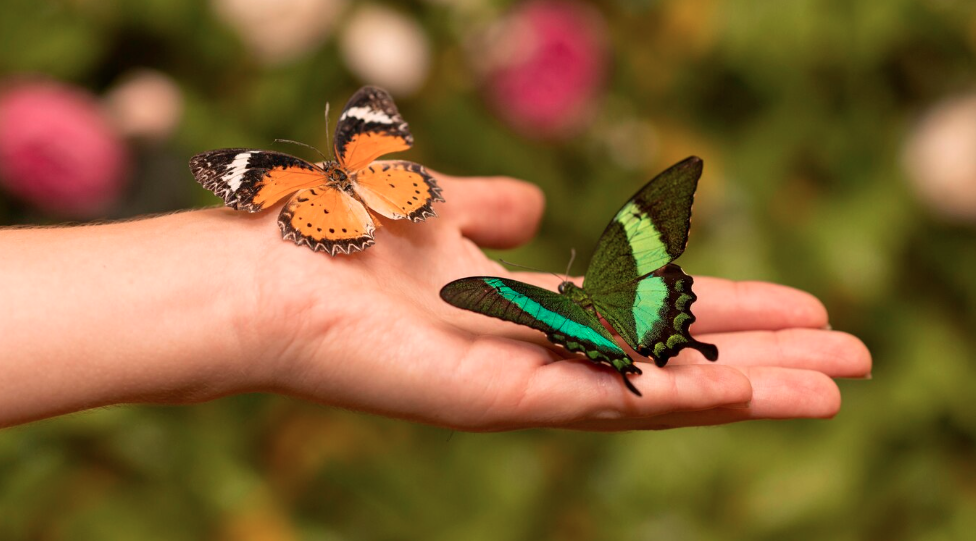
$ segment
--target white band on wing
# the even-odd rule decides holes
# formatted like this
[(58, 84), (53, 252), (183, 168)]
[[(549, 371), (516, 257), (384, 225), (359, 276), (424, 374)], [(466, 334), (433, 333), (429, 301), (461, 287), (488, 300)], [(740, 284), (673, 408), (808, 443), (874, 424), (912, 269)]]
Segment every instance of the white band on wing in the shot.
[(247, 170), (247, 165), (253, 152), (243, 152), (235, 156), (228, 171), (223, 177), (231, 191), (236, 192), (240, 187), (243, 175)]
[(340, 121), (350, 116), (361, 119), (366, 122), (374, 122), (388, 124), (393, 124), (394, 120), (384, 112), (365, 107), (352, 107), (345, 111), (340, 118)]

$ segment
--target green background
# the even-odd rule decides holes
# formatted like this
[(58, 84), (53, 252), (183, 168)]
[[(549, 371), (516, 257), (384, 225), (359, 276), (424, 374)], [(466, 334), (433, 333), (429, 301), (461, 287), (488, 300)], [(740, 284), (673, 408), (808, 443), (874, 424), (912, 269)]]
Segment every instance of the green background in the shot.
[[(845, 405), (833, 421), (756, 422), (722, 427), (610, 435), (541, 430), (496, 434), (460, 433), (336, 410), (275, 396), (247, 395), (186, 407), (115, 407), (0, 431), (0, 540), (364, 539), (973, 539), (976, 524), (976, 223), (953, 222), (919, 201), (902, 166), (905, 143), (921, 114), (942, 98), (972, 91), (976, 78), (976, 4), (961, 1), (733, 0), (618, 1), (598, 4), (612, 37), (609, 78), (591, 123), (576, 137), (554, 143), (527, 139), (510, 129), (486, 105), (464, 49), (465, 37), (506, 2), (482, 2), (476, 17), (446, 1), (392, 4), (421, 25), (432, 43), (432, 70), (423, 90), (398, 102), (418, 141), (408, 158), (456, 175), (509, 175), (538, 183), (549, 197), (542, 233), (529, 246), (504, 254), (511, 260), (561, 273), (572, 247), (585, 259), (610, 216), (647, 178), (689, 154), (706, 161), (688, 250), (679, 262), (691, 273), (780, 282), (812, 292), (827, 304), (833, 326), (864, 339), (875, 359), (872, 381), (839, 381)], [(216, 202), (194, 182), (184, 164), (193, 153), (224, 146), (267, 147), (276, 136), (324, 146), (323, 101), (339, 105), (362, 83), (345, 67), (334, 39), (290, 62), (270, 67), (252, 61), (237, 35), (216, 18), (208, 3), (191, 0), (5, 2), (0, 9), (0, 73), (41, 72), (101, 93), (127, 68), (149, 66), (173, 76), (184, 93), (186, 114), (177, 133), (163, 144), (140, 147), (134, 187), (115, 212), (118, 217)], [(637, 160), (616, 160), (619, 125), (645, 135)], [(45, 221), (44, 217), (0, 195), (0, 224)]]

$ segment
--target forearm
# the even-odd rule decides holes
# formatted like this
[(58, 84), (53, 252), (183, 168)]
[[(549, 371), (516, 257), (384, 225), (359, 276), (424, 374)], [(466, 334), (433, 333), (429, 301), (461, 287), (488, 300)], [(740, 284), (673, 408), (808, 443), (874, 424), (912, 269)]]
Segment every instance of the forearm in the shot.
[(5, 312), (0, 322), (0, 427), (78, 410), (126, 402), (182, 402), (203, 400), (245, 388), (250, 380), (241, 351), (239, 303), (247, 301), (237, 290), (250, 279), (245, 268), (228, 264), (241, 258), (225, 256), (228, 250), (245, 250), (254, 244), (247, 239), (248, 220), (239, 220), (222, 210), (204, 210), (112, 224), (74, 227), (0, 230), (0, 304)]

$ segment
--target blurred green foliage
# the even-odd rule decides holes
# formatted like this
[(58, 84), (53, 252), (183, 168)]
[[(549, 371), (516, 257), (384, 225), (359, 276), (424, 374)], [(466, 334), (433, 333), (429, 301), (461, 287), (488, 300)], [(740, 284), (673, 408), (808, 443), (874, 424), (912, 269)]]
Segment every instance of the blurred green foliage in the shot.
[[(508, 129), (484, 104), (463, 43), (487, 15), (505, 8), (499, 1), (474, 15), (446, 1), (395, 5), (421, 23), (432, 43), (432, 72), (422, 92), (398, 102), (418, 141), (409, 158), (457, 175), (509, 175), (537, 182), (548, 193), (548, 210), (539, 239), (505, 258), (559, 272), (575, 246), (584, 262), (608, 218), (633, 191), (662, 168), (692, 153), (706, 160), (690, 245), (680, 263), (692, 273), (773, 281), (811, 291), (826, 302), (834, 326), (863, 338), (875, 356), (873, 381), (840, 382), (846, 404), (834, 421), (757, 422), (727, 427), (613, 435), (536, 431), (502, 434), (465, 434), (334, 410), (273, 396), (240, 396), (189, 407), (123, 407), (79, 414), (0, 432), (0, 540), (355, 539), (971, 539), (976, 531), (976, 337), (976, 230), (953, 224), (919, 204), (902, 170), (903, 145), (918, 116), (942, 97), (971, 91), (976, 81), (976, 4), (962, 1), (722, 0), (621, 1), (597, 5), (607, 20), (613, 47), (611, 77), (590, 127), (563, 143), (526, 140)], [(290, 62), (270, 67), (257, 62), (204, 1), (50, 1), (6, 0), (0, 10), (0, 73), (41, 72), (102, 92), (129, 68), (150, 67), (170, 74), (183, 90), (186, 111), (180, 130), (168, 143), (138, 147), (140, 170), (119, 216), (216, 203), (192, 179), (184, 164), (197, 151), (232, 146), (268, 147), (276, 136), (325, 146), (321, 109), (327, 99), (337, 107), (361, 84), (345, 67), (334, 39)], [(10, 201), (0, 200), (3, 223), (44, 219)]]

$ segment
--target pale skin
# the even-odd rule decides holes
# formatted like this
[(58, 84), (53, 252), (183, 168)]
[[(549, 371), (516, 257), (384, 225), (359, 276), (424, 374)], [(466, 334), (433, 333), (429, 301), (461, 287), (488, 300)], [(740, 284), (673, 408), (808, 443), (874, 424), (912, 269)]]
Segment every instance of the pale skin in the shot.
[(246, 392), (276, 392), (330, 405), (462, 430), (491, 431), (544, 427), (608, 431), (711, 425), (754, 419), (829, 418), (837, 414), (842, 400), (834, 378), (868, 378), (872, 366), (869, 352), (855, 336), (829, 329), (826, 308), (808, 293), (775, 284), (696, 277), (695, 337), (719, 346), (720, 360), (712, 364), (688, 349), (662, 369), (641, 358), (642, 376), (628, 376), (644, 397), (631, 395), (613, 369), (586, 361), (548, 343), (543, 333), (451, 307), (438, 298), (439, 287), (456, 278), (477, 275), (512, 277), (554, 290), (560, 280), (546, 273), (511, 272), (484, 256), (477, 246), (504, 248), (523, 244), (533, 237), (544, 206), (541, 192), (530, 184), (506, 178), (458, 178), (436, 175), (448, 203), (434, 205), (439, 216), (420, 224), (384, 221), (373, 246), (358, 255), (332, 257), (282, 240), (275, 224), (277, 208), (253, 216), (225, 209), (199, 210), (126, 222), (80, 227), (0, 230), (0, 300), (5, 312), (0, 319), (0, 426), (10, 426), (86, 409), (128, 403), (188, 404)]

